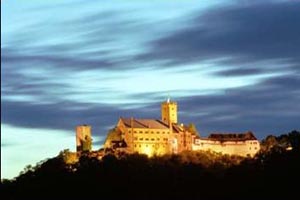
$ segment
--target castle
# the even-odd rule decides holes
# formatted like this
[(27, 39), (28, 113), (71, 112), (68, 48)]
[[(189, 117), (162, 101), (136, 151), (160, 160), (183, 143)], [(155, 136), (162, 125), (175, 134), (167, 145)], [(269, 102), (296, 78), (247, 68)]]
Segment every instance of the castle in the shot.
[(206, 138), (200, 137), (196, 131), (190, 126), (178, 123), (177, 107), (177, 103), (169, 99), (161, 104), (161, 119), (148, 119), (126, 118), (120, 117), (115, 128), (109, 133), (104, 144), (104, 149), (116, 149), (124, 151), (128, 153), (135, 153), (147, 154), (148, 156), (170, 154), (176, 154), (186, 150), (189, 151), (208, 150), (225, 154), (245, 156), (253, 156), (260, 150), (260, 144), (252, 132), (240, 133), (228, 133), (224, 134), (215, 133), (210, 135)]

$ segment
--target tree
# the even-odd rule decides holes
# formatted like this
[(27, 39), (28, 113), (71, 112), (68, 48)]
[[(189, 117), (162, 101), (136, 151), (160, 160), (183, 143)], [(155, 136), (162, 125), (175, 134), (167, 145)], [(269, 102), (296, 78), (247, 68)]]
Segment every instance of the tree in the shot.
[(190, 123), (188, 126), (188, 131), (192, 133), (192, 134), (196, 134), (195, 135), (200, 137), (200, 135), (196, 128), (195, 124), (194, 123)]
[(90, 137), (86, 135), (85, 138), (85, 139), (82, 143), (82, 150), (85, 151), (91, 151), (92, 147), (92, 141), (91, 137)]
[(121, 130), (116, 127), (114, 128), (109, 130), (108, 135), (107, 133), (107, 137), (104, 143), (104, 147), (107, 148), (112, 148), (112, 141), (122, 141), (123, 137), (122, 139), (122, 134)]

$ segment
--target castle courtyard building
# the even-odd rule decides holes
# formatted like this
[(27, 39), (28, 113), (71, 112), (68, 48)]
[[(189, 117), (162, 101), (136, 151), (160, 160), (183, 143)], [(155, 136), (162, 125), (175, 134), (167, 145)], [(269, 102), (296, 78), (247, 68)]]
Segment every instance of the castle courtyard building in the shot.
[(177, 103), (169, 99), (161, 104), (161, 119), (140, 119), (131, 117), (129, 118), (120, 117), (120, 118), (113, 132), (109, 133), (104, 145), (104, 148), (116, 148), (120, 147), (128, 153), (136, 153), (147, 154), (148, 156), (170, 154), (176, 154), (185, 151), (212, 151), (224, 154), (246, 156), (253, 156), (260, 150), (260, 144), (252, 132), (242, 133), (211, 134), (208, 138), (201, 137), (194, 132), (191, 131), (188, 126), (178, 123), (178, 119), (177, 110), (178, 110)]

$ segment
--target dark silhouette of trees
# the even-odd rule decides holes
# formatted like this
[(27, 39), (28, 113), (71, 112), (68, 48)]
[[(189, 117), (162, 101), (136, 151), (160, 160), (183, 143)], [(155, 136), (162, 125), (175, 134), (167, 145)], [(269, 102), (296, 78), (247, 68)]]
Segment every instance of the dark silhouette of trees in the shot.
[[(298, 184), (300, 177), (300, 152), (297, 146), (299, 139), (299, 132), (292, 132), (283, 136), (275, 137), (276, 141), (280, 143), (290, 142), (294, 146), (292, 151), (278, 151), (271, 148), (267, 151), (261, 152), (254, 158), (245, 158), (234, 156), (223, 155), (211, 152), (185, 152), (175, 155), (156, 156), (149, 158), (145, 155), (135, 154), (107, 154), (100, 161), (90, 153), (82, 153), (77, 162), (66, 163), (65, 157), (71, 153), (65, 149), (58, 156), (39, 163), (35, 167), (29, 166), (14, 180), (1, 180), (1, 195), (7, 199), (76, 199), (80, 198), (115, 199), (219, 199), (249, 199), (270, 198), (295, 199), (294, 195), (298, 195)], [(277, 144), (274, 139), (266, 139), (274, 148)]]

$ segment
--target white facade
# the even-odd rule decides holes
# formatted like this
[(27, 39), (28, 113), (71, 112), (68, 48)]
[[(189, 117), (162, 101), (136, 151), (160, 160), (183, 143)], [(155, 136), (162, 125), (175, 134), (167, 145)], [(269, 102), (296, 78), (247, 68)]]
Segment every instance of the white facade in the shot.
[(208, 151), (212, 151), (224, 154), (233, 155), (246, 156), (244, 157), (249, 156), (253, 157), (260, 149), (260, 144), (258, 140), (243, 140), (237, 141), (239, 140), (233, 141), (227, 141), (213, 140), (205, 138), (206, 139), (199, 138), (195, 138), (192, 146), (192, 150), (195, 151), (199, 150)]

